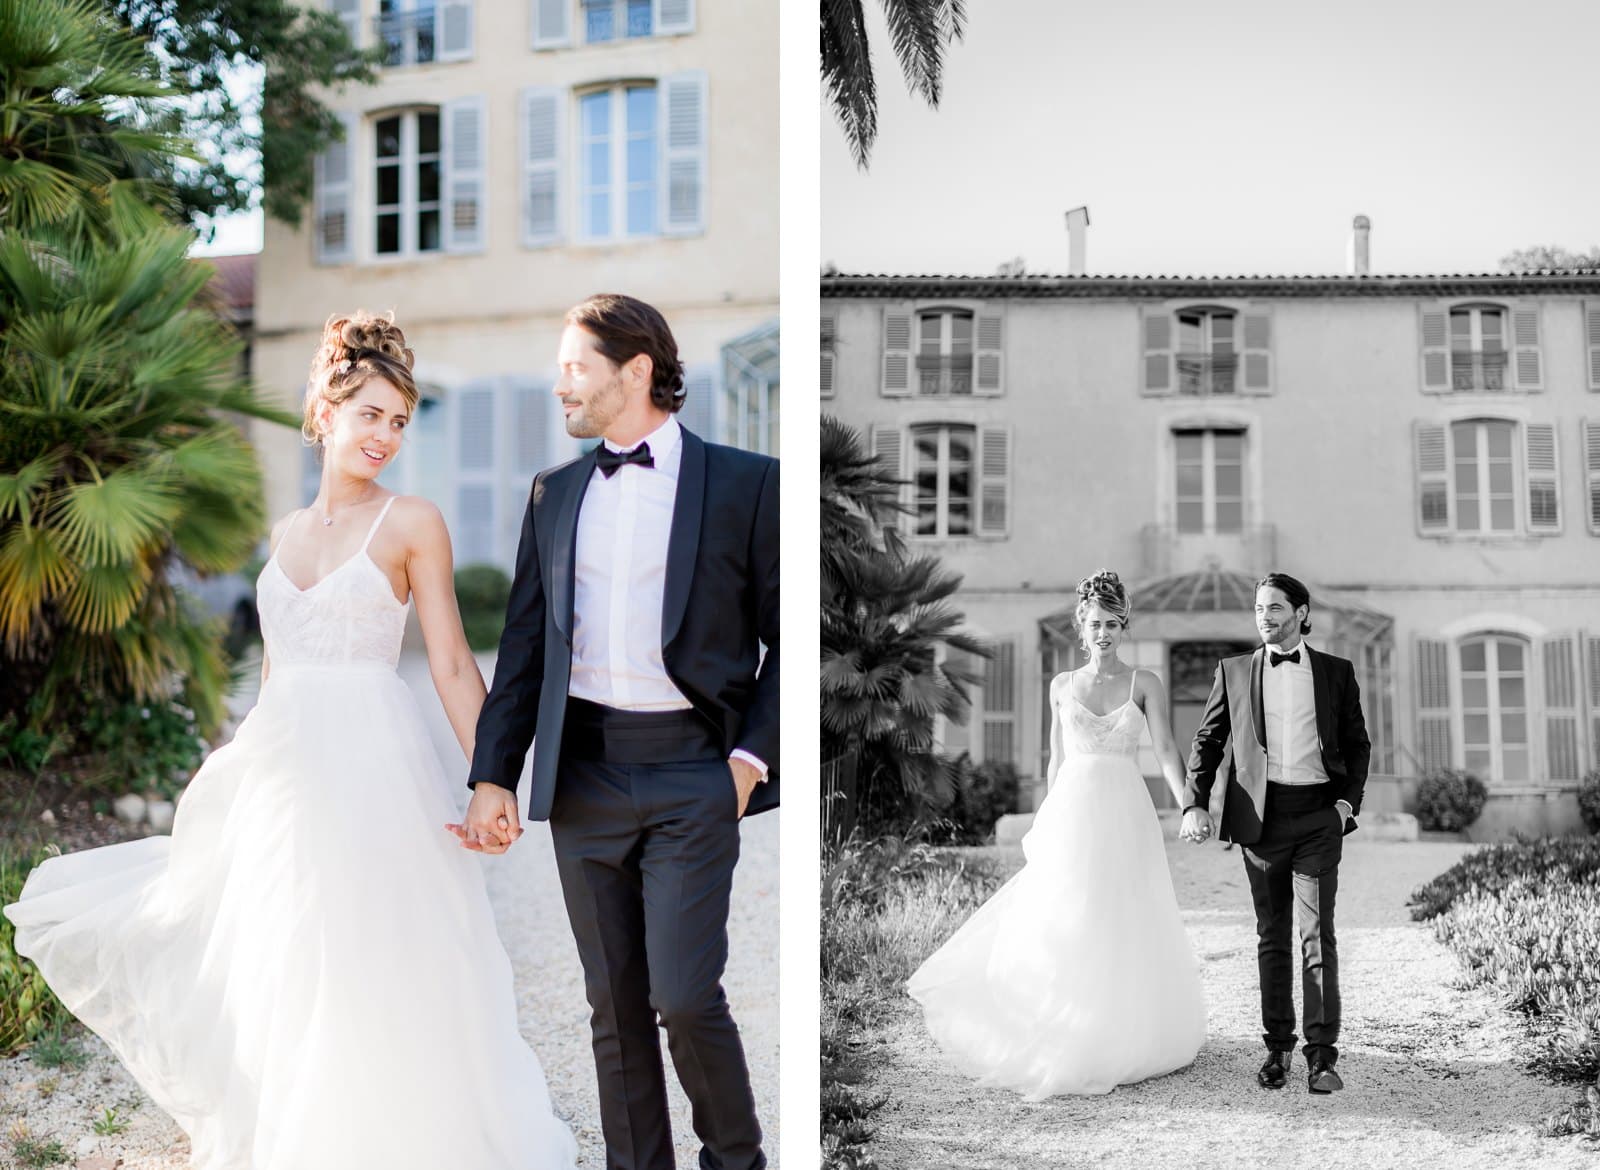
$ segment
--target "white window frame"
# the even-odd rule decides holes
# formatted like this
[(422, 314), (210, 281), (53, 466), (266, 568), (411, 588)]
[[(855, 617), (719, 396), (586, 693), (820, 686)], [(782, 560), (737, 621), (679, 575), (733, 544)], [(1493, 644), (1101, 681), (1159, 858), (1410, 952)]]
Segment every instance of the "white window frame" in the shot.
[[(1216, 305), (1192, 305), (1174, 308), (1172, 312), (1173, 330), (1173, 348), (1176, 383), (1174, 391), (1179, 397), (1234, 398), (1241, 394), (1243, 314), (1231, 307)], [(1203, 380), (1197, 381), (1195, 390), (1185, 389), (1186, 377), (1182, 367), (1185, 357), (1202, 359), (1206, 364), (1203, 370)], [(1200, 349), (1187, 349), (1182, 345), (1185, 338), (1182, 319), (1187, 316), (1200, 318)], [(1217, 359), (1226, 356), (1233, 360), (1228, 391), (1214, 391)], [(1231, 336), (1227, 339), (1231, 349), (1219, 351), (1216, 324), (1220, 319), (1230, 322)]]
[[(981, 472), (980, 428), (971, 422), (927, 421), (909, 424), (906, 428), (906, 477), (908, 481), (912, 511), (908, 519), (909, 536), (919, 540), (977, 539), (979, 535), (982, 496), (979, 484)], [(950, 442), (952, 433), (958, 430), (968, 433), (971, 444), (971, 460), (969, 470), (968, 531), (953, 533), (949, 529), (950, 481)], [(919, 433), (931, 430), (938, 432), (938, 448), (935, 457), (936, 480), (934, 501), (935, 513), (935, 530), (930, 533), (921, 532), (922, 506), (918, 490), (918, 475), (921, 469), (917, 445)]]
[[(1486, 392), (1497, 393), (1515, 388), (1510, 333), (1512, 326), (1511, 311), (1507, 306), (1490, 303), (1470, 303), (1450, 306), (1446, 311), (1447, 337), (1451, 390), (1456, 393)], [(1484, 316), (1493, 313), (1500, 320), (1499, 350), (1491, 351), (1485, 348), (1488, 336), (1484, 326)], [(1457, 354), (1466, 354), (1473, 358), (1468, 383), (1464, 387), (1458, 383)], [(1482, 360), (1492, 351), (1500, 357), (1498, 373), (1499, 385), (1490, 386), (1489, 364)], [(1456, 323), (1463, 316), (1467, 323), (1466, 348), (1458, 347)]]
[[(914, 316), (915, 329), (913, 359), (917, 366), (917, 395), (921, 397), (969, 398), (973, 396), (976, 376), (978, 312), (970, 308), (959, 306), (937, 306), (918, 309)], [(923, 349), (925, 321), (939, 320), (938, 353), (926, 354)], [(955, 370), (942, 368), (958, 355), (968, 358), (965, 389), (955, 389)], [(919, 367), (922, 359), (929, 356), (938, 358), (941, 365), (933, 390), (926, 389), (925, 372)], [(956, 319), (965, 319), (968, 324), (968, 351), (964, 356), (954, 353)]]
[[(1457, 757), (1465, 768), (1488, 784), (1517, 786), (1532, 784), (1540, 773), (1542, 763), (1536, 752), (1534, 720), (1542, 709), (1542, 695), (1538, 694), (1534, 642), (1518, 634), (1503, 630), (1483, 630), (1455, 639), (1452, 655), (1457, 701), (1455, 714)], [(1521, 647), (1522, 663), (1523, 703), (1520, 708), (1503, 708), (1500, 700), (1501, 680), (1514, 674), (1498, 668), (1501, 641), (1515, 642)], [(1466, 696), (1467, 673), (1462, 655), (1467, 646), (1480, 642), (1484, 644), (1486, 708), (1468, 707)], [(1506, 745), (1503, 733), (1504, 716), (1520, 714), (1523, 720), (1523, 739), (1519, 745), (1525, 759), (1523, 778), (1507, 778), (1504, 769)], [(1482, 714), (1487, 722), (1488, 744), (1468, 743), (1465, 720), (1469, 714)], [(1481, 768), (1468, 758), (1469, 749), (1488, 752), (1488, 768)]]
[[(369, 118), (373, 147), (370, 157), (373, 188), (370, 205), (370, 253), (377, 262), (405, 261), (445, 254), (448, 206), (447, 199), (444, 110), (438, 106), (419, 106), (379, 111)], [(431, 203), (439, 218), (438, 248), (425, 250), (418, 249), (418, 219), (427, 206), (419, 199), (419, 170), (425, 158), (418, 149), (419, 137), (418, 116), (422, 114), (430, 114), (439, 119), (438, 149), (432, 156), (439, 166), (439, 197)], [(380, 122), (400, 118), (400, 203), (391, 205), (378, 203), (377, 169), (388, 164), (379, 156), (376, 140)], [(400, 218), (399, 251), (381, 252), (378, 241), (378, 219), (391, 211), (398, 211)]]
[(590, 39), (589, 34), (588, 12), (591, 7), (601, 7), (601, 4), (591, 4), (586, 0), (576, 0), (578, 24), (581, 28), (582, 43), (586, 45), (609, 45), (648, 40), (658, 35), (659, 16), (656, 3), (650, 0), (643, 5), (648, 11), (651, 29), (643, 34), (633, 35), (626, 32), (629, 10), (636, 5), (637, 0), (606, 0), (613, 12), (613, 27), (623, 29), (622, 34), (600, 39)]
[[(572, 109), (574, 118), (572, 159), (576, 214), (575, 243), (588, 245), (603, 245), (655, 239), (663, 237), (663, 198), (665, 139), (663, 90), (659, 81), (641, 79), (579, 89), (573, 93)], [(654, 192), (652, 207), (654, 222), (652, 231), (636, 233), (627, 231), (629, 184), (627, 178), (628, 133), (627, 128), (627, 97), (630, 90), (649, 90), (656, 101), (653, 127), (655, 167), (651, 182)], [(611, 232), (605, 235), (590, 235), (588, 220), (590, 189), (586, 186), (588, 144), (584, 124), (584, 100), (603, 93), (610, 96), (610, 114), (608, 131), (611, 178), (608, 188)]]
[[(1171, 427), (1171, 462), (1169, 466), (1172, 488), (1172, 529), (1178, 536), (1243, 536), (1249, 525), (1248, 475), (1250, 460), (1248, 427), (1227, 425), (1178, 426)], [(1239, 436), (1239, 525), (1237, 529), (1222, 530), (1217, 527), (1217, 505), (1225, 500), (1217, 492), (1217, 468), (1216, 437), (1220, 432)], [(1179, 462), (1178, 439), (1198, 432), (1201, 439), (1201, 489), (1202, 522), (1199, 531), (1190, 531), (1182, 527), (1179, 505), (1191, 499), (1179, 494), (1178, 476)]]
[[(1523, 517), (1526, 506), (1525, 489), (1519, 491), (1518, 482), (1527, 478), (1518, 458), (1519, 440), (1525, 442), (1525, 425), (1513, 419), (1494, 417), (1479, 417), (1450, 421), (1447, 430), (1448, 456), (1447, 462), (1450, 503), (1450, 533), (1459, 537), (1507, 537), (1527, 534), (1528, 526)], [(1509, 429), (1509, 459), (1511, 525), (1503, 529), (1491, 525), (1491, 505), (1494, 500), (1506, 498), (1504, 493), (1491, 494), (1488, 440), (1490, 426), (1501, 426)], [(1457, 429), (1468, 426), (1475, 427), (1475, 458), (1477, 470), (1474, 499), (1478, 502), (1479, 526), (1470, 530), (1461, 526), (1461, 502), (1463, 498), (1458, 479)]]

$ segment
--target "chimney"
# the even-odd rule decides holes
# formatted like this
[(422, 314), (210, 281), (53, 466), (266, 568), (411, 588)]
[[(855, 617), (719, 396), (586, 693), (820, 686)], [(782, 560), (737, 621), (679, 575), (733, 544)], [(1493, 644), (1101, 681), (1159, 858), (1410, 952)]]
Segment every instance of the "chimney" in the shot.
[(1365, 277), (1371, 275), (1369, 235), (1371, 226), (1370, 219), (1364, 215), (1358, 215), (1354, 217), (1350, 248), (1349, 265), (1351, 275)]
[(1068, 274), (1074, 276), (1082, 276), (1086, 274), (1086, 231), (1090, 222), (1088, 209), (1085, 205), (1066, 211), (1066, 222), (1069, 235), (1069, 259)]

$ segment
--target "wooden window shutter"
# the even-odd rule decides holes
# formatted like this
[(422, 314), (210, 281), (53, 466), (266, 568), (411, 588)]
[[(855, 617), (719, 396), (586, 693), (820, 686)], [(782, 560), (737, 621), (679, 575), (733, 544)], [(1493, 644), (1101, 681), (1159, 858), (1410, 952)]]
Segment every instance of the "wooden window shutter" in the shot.
[(1540, 343), (1540, 311), (1539, 304), (1512, 305), (1510, 312), (1512, 335), (1515, 384), (1518, 391), (1531, 392), (1543, 389)]
[(1425, 535), (1449, 531), (1450, 511), (1450, 496), (1448, 474), (1447, 434), (1444, 425), (1418, 422), (1414, 426), (1415, 467), (1418, 505), (1418, 530)]
[(456, 253), (482, 252), (486, 247), (487, 135), (485, 98), (481, 95), (448, 101), (442, 108), (445, 199), (447, 204), (444, 220), (444, 243), (446, 251)]
[(982, 761), (1017, 764), (1017, 645), (1015, 639), (1002, 639), (991, 643), (991, 656), (985, 664), (983, 694)]
[(669, 75), (660, 83), (663, 95), (662, 216), (663, 233), (669, 235), (697, 234), (706, 231), (707, 176), (707, 74), (699, 69)]
[[(716, 404), (720, 366), (715, 362), (694, 364), (685, 370), (685, 395), (683, 405), (678, 414), (680, 425), (703, 439), (715, 442), (722, 441), (716, 430)], [(747, 420), (739, 419), (736, 425), (743, 447)]]
[(359, 122), (354, 114), (337, 114), (343, 132), (342, 140), (330, 144), (317, 158), (315, 167), (314, 228), (315, 258), (319, 264), (348, 264), (354, 257), (353, 192), (353, 176)]
[(532, 48), (536, 50), (570, 46), (572, 37), (571, 27), (572, 11), (576, 0), (531, 0), (532, 7), (530, 24)]
[(1554, 423), (1529, 423), (1525, 429), (1525, 463), (1528, 509), (1528, 527), (1530, 532), (1544, 534), (1559, 533), (1561, 529), (1559, 494), (1558, 452)]
[(886, 307), (883, 314), (883, 346), (881, 392), (883, 396), (898, 397), (909, 396), (911, 392), (911, 360), (912, 314), (906, 307)]
[(653, 27), (656, 34), (664, 36), (686, 34), (694, 32), (694, 0), (653, 0)]
[(523, 245), (531, 248), (560, 242), (563, 234), (562, 169), (566, 107), (566, 92), (558, 87), (533, 87), (522, 90), (521, 147), (522, 180), (521, 187), (521, 232)]
[(979, 428), (979, 514), (978, 535), (986, 537), (1006, 537), (1009, 532), (1010, 430), (1004, 426), (984, 426)]
[(974, 393), (978, 396), (1000, 396), (1003, 392), (1003, 315), (997, 311), (981, 312), (976, 314), (975, 327), (976, 336)]
[(1451, 388), (1449, 345), (1448, 316), (1444, 309), (1420, 307), (1420, 349), (1421, 387), (1424, 393), (1448, 393)]
[(1545, 639), (1542, 644), (1546, 738), (1546, 757), (1547, 779), (1555, 781), (1577, 781), (1582, 777), (1581, 694), (1579, 687), (1579, 649), (1582, 643), (1578, 636), (1569, 634)]
[(1416, 642), (1417, 694), (1417, 763), (1423, 774), (1450, 767), (1453, 759), (1449, 676), (1449, 644), (1443, 641), (1418, 638)]
[(1589, 301), (1584, 303), (1584, 316), (1587, 360), (1586, 364), (1588, 389), (1592, 391), (1600, 391), (1600, 301)]
[(1273, 392), (1273, 368), (1271, 348), (1271, 314), (1260, 310), (1241, 313), (1242, 341), (1242, 393), (1252, 395), (1265, 395)]
[[(898, 503), (903, 507), (907, 503), (910, 485), (906, 478), (906, 461), (905, 452), (907, 435), (903, 428), (876, 424), (872, 429), (871, 445), (884, 476), (899, 483)], [(887, 527), (902, 531), (906, 528), (908, 517), (902, 510)]]
[(436, 20), (436, 36), (439, 47), (439, 61), (446, 62), (469, 60), (473, 57), (474, 39), (474, 6), (471, 0), (445, 0), (438, 9)]
[(819, 389), (821, 397), (832, 398), (835, 393), (834, 377), (837, 315), (834, 311), (824, 309), (820, 316), (820, 347)]
[(1582, 669), (1583, 683), (1589, 720), (1588, 748), (1590, 753), (1591, 766), (1600, 766), (1600, 637), (1588, 636), (1582, 640), (1585, 648)]
[(1145, 395), (1171, 395), (1175, 389), (1173, 366), (1173, 317), (1167, 310), (1144, 310), (1141, 319), (1142, 391)]
[(1600, 535), (1600, 421), (1585, 419), (1582, 423), (1588, 528), (1591, 534)]

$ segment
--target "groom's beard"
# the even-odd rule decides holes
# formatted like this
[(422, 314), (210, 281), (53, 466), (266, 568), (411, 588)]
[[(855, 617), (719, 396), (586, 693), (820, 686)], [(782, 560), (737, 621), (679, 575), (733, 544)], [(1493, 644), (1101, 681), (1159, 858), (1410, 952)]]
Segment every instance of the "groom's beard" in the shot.
[(619, 375), (605, 385), (593, 391), (578, 402), (577, 408), (565, 416), (565, 424), (568, 434), (573, 437), (583, 439), (601, 437), (621, 413), (627, 401)]

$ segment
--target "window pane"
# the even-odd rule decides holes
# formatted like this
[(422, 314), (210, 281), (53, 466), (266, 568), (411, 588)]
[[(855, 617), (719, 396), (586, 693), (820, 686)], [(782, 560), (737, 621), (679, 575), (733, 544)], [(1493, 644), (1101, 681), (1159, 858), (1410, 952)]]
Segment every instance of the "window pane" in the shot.
[(1483, 745), (1489, 743), (1489, 720), (1487, 714), (1468, 714), (1463, 716), (1463, 731), (1465, 743), (1472, 745)]
[(655, 88), (648, 86), (635, 86), (627, 89), (626, 102), (627, 130), (631, 134), (651, 134), (655, 132), (658, 106)]
[(1231, 354), (1234, 350), (1234, 329), (1235, 319), (1232, 315), (1216, 314), (1211, 317), (1212, 327), (1212, 344), (1211, 351), (1215, 354)]
[(611, 155), (609, 139), (589, 143), (586, 152), (586, 186), (593, 188), (608, 186), (610, 182), (610, 171)]
[(1476, 531), (1480, 530), (1479, 509), (1476, 500), (1464, 498), (1458, 501), (1457, 516), (1457, 528), (1461, 531)]
[(610, 235), (610, 199), (608, 194), (598, 194), (589, 197), (586, 203), (585, 233), (592, 237), (604, 237)]
[(1487, 750), (1469, 750), (1464, 753), (1465, 769), (1483, 778), (1490, 776), (1490, 756)]
[(1514, 508), (1514, 501), (1502, 498), (1496, 498), (1490, 502), (1491, 531), (1511, 531), (1515, 529)]
[(432, 5), (424, 6), (418, 5), (415, 27), (416, 45), (416, 62), (427, 63), (435, 60), (434, 11)]
[(1216, 531), (1220, 533), (1236, 533), (1242, 531), (1242, 505), (1238, 502), (1219, 501), (1215, 505), (1216, 525)]
[(628, 234), (633, 235), (656, 235), (656, 214), (658, 206), (655, 189), (651, 188), (630, 189), (628, 196)]
[(952, 496), (948, 503), (948, 535), (969, 535), (971, 531), (971, 504), (969, 499), (956, 499), (952, 490)]
[(1182, 499), (1200, 498), (1203, 494), (1203, 467), (1197, 464), (1181, 464), (1176, 468), (1178, 496)]
[(1480, 329), (1483, 340), (1483, 350), (1498, 350), (1503, 348), (1503, 313), (1498, 310), (1482, 310), (1480, 316)]
[(1522, 672), (1524, 657), (1522, 644), (1514, 641), (1502, 639), (1497, 643), (1498, 657), (1498, 664), (1500, 672)]
[(584, 0), (586, 40), (590, 42), (599, 42), (613, 40), (615, 35), (614, 6), (612, 0)]
[(1462, 460), (1471, 459), (1475, 457), (1477, 449), (1477, 428), (1475, 423), (1467, 422), (1452, 424), (1452, 436), (1457, 459)]
[(1175, 449), (1178, 459), (1183, 462), (1199, 462), (1202, 457), (1203, 436), (1197, 432), (1176, 432), (1175, 437)]
[(1512, 428), (1510, 423), (1495, 422), (1487, 424), (1487, 446), (1489, 455), (1493, 458), (1509, 459), (1511, 455), (1512, 439)]
[(1237, 462), (1242, 460), (1243, 446), (1243, 434), (1238, 432), (1215, 432), (1214, 437), (1214, 448), (1218, 461), (1228, 461)]
[(440, 149), (440, 119), (438, 113), (423, 113), (417, 114), (418, 134), (418, 148), (420, 154), (437, 154)]
[(1508, 748), (1502, 752), (1502, 778), (1509, 782), (1525, 781), (1529, 778), (1528, 753), (1525, 748)]
[(377, 216), (376, 225), (377, 230), (376, 249), (379, 254), (394, 254), (400, 251), (400, 219), (398, 213), (385, 213)]
[(418, 200), (424, 203), (438, 203), (440, 196), (440, 165), (436, 160), (419, 164), (418, 179)]
[(1219, 497), (1230, 498), (1239, 498), (1242, 494), (1242, 467), (1237, 464), (1221, 463), (1215, 469), (1216, 491)]
[(652, 9), (651, 0), (628, 0), (627, 11), (627, 34), (632, 38), (652, 35)]
[(1179, 533), (1198, 533), (1203, 531), (1203, 505), (1198, 501), (1179, 501), (1177, 508), (1177, 525)]
[(973, 350), (973, 317), (969, 314), (954, 314), (951, 318), (951, 353), (956, 354), (971, 354)]
[(1503, 707), (1512, 708), (1523, 708), (1525, 704), (1525, 679), (1519, 675), (1512, 676), (1503, 676), (1500, 680), (1500, 702)]
[(1450, 330), (1452, 341), (1452, 348), (1463, 349), (1470, 347), (1471, 329), (1471, 310), (1452, 310), (1450, 314)]
[(1506, 745), (1525, 745), (1527, 741), (1527, 725), (1525, 713), (1509, 713), (1502, 716), (1501, 723), (1502, 742)]
[(400, 150), (400, 117), (393, 117), (378, 121), (376, 129), (377, 156), (381, 158), (388, 157), (398, 157)]
[(1203, 317), (1195, 313), (1179, 313), (1177, 317), (1178, 325), (1178, 347), (1180, 351), (1199, 352), (1203, 349)]
[(583, 133), (590, 137), (609, 135), (610, 127), (610, 107), (611, 95), (609, 91), (603, 91), (582, 96), (580, 101)]
[(440, 226), (441, 228), (440, 211), (436, 209), (422, 211), (418, 217), (418, 246), (420, 251), (435, 251), (441, 248)]
[(1478, 463), (1474, 460), (1462, 460), (1458, 459), (1455, 465), (1455, 479), (1457, 491), (1471, 495), (1476, 495), (1478, 479)]
[(1485, 645), (1481, 640), (1462, 644), (1460, 653), (1462, 669), (1466, 671), (1483, 672), (1486, 666)]
[(1510, 494), (1513, 490), (1512, 464), (1508, 460), (1492, 460), (1489, 465), (1489, 485), (1491, 493), (1500, 494)]
[[(1487, 680), (1481, 676), (1464, 676), (1461, 681), (1463, 708), (1471, 710), (1482, 710), (1488, 706), (1488, 687)], [(1462, 656), (1465, 658), (1465, 649)]]
[(377, 169), (377, 202), (379, 206), (394, 206), (400, 202), (400, 171), (398, 165), (380, 165)]

